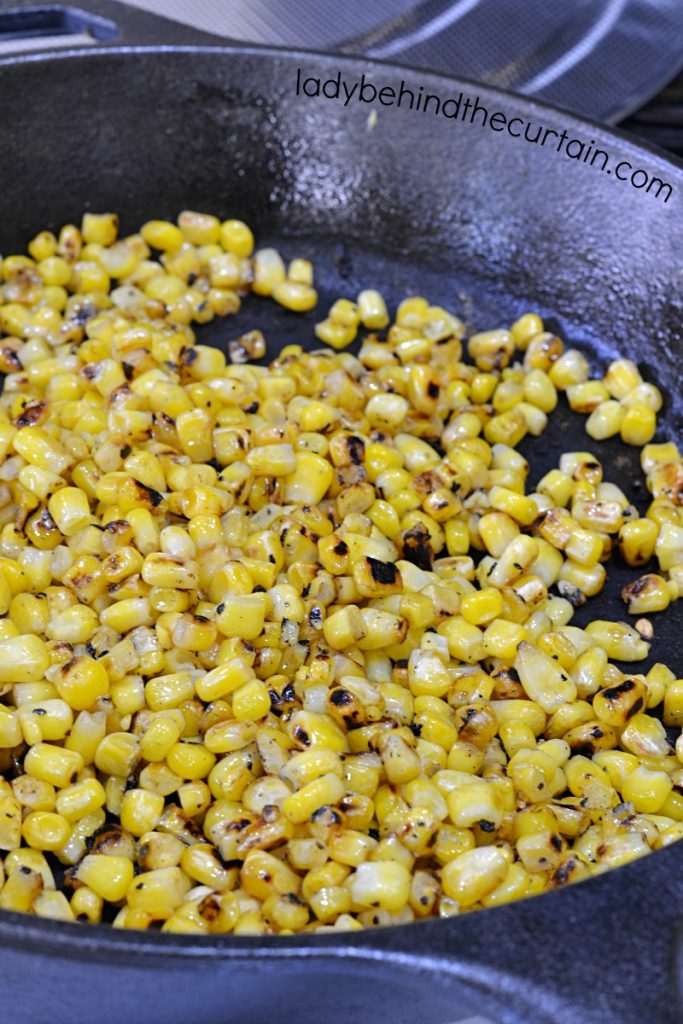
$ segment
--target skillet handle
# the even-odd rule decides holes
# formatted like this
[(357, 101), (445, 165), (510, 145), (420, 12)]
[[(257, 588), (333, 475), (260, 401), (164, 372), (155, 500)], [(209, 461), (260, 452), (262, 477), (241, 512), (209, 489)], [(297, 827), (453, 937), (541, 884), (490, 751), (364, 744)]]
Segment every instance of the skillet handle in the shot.
[(232, 41), (179, 23), (167, 18), (112, 0), (75, 0), (71, 3), (36, 3), (31, 0), (12, 0), (5, 2), (0, 2), (0, 57), (30, 52), (112, 45), (229, 45)]

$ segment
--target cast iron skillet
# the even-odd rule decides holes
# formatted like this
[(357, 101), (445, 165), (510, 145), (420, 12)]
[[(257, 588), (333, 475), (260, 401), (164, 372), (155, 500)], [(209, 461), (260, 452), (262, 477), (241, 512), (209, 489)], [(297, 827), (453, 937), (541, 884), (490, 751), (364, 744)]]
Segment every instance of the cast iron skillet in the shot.
[[(314, 257), (323, 310), (331, 298), (368, 286), (382, 287), (391, 303), (417, 290), (462, 313), (475, 328), (509, 322), (523, 309), (538, 308), (568, 341), (592, 348), (596, 363), (619, 352), (636, 359), (645, 375), (669, 388), (661, 436), (681, 436), (683, 405), (677, 382), (683, 312), (683, 167), (617, 133), (536, 103), (467, 82), (343, 58), (242, 47), (125, 46), (1, 61), (0, 244), (5, 254), (23, 246), (37, 229), (79, 219), (83, 208), (119, 210), (125, 228), (190, 207), (245, 218), (286, 254)], [(143, 1021), (147, 1024), (373, 1022), (446, 1024), (484, 1013), (502, 1024), (673, 1024), (681, 1019), (678, 932), (683, 904), (683, 843), (584, 884), (522, 902), (457, 918), (345, 935), (281, 938), (185, 937), (61, 924), (0, 911), (2, 1017), (17, 1024)], [(369, 107), (295, 96), (296, 70), (328, 79), (340, 69), (352, 81), (364, 71), (379, 85), (424, 87), (443, 96), (464, 91), (489, 106), (588, 140), (673, 185), (668, 203), (555, 153), (493, 132), (403, 110), (380, 108), (374, 129), (368, 126)], [(248, 323), (265, 327), (273, 350), (294, 339), (309, 345), (315, 313), (302, 320), (254, 299), (237, 321), (216, 322), (201, 338), (221, 345)], [(560, 449), (588, 447), (581, 421), (564, 411), (542, 441), (530, 446), (537, 475), (556, 462)], [(607, 470), (642, 505), (637, 455), (617, 444), (594, 445)], [(683, 674), (680, 611), (656, 617), (653, 654)], [(613, 586), (576, 616), (626, 618)], [(634, 573), (616, 565), (612, 572), (619, 585)]]

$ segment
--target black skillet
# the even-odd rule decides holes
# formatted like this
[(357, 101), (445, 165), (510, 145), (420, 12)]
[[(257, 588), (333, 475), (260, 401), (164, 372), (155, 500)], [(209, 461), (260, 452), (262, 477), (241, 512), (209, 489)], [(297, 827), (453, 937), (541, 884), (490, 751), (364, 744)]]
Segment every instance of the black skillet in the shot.
[[(2, 252), (20, 251), (37, 230), (80, 218), (83, 209), (118, 210), (127, 231), (151, 216), (173, 216), (185, 206), (244, 218), (286, 254), (313, 257), (323, 310), (331, 298), (379, 286), (392, 302), (417, 291), (464, 315), (473, 328), (509, 323), (522, 309), (537, 308), (567, 341), (592, 351), (595, 365), (618, 353), (631, 357), (668, 392), (659, 436), (682, 436), (683, 406), (679, 384), (683, 306), (683, 167), (621, 135), (557, 110), (468, 82), (355, 60), (241, 46), (104, 46), (96, 51), (6, 58), (0, 62), (0, 244)], [(11, 1024), (200, 1024), (307, 1024), (353, 1022), (455, 1024), (476, 1015), (504, 1024), (681, 1024), (680, 926), (683, 915), (683, 843), (583, 884), (516, 904), (453, 918), (359, 933), (285, 938), (186, 937), (62, 924), (0, 911), (0, 1013)], [(408, 110), (377, 106), (376, 123), (368, 122), (370, 106), (296, 96), (296, 73), (328, 79), (340, 70), (350, 83), (365, 72), (377, 86), (421, 86), (443, 98), (463, 92), (487, 106), (593, 143), (609, 153), (612, 168), (622, 159), (672, 185), (668, 202), (581, 162), (494, 131)], [(617, 443), (590, 444), (579, 418), (561, 409), (550, 432), (526, 448), (538, 476), (566, 449), (591, 447), (641, 508), (646, 502), (636, 454)], [(255, 299), (238, 318), (202, 329), (200, 338), (222, 346), (248, 323), (265, 328), (273, 352), (292, 339), (310, 346), (315, 315), (297, 318)], [(653, 660), (665, 660), (683, 675), (680, 606), (654, 619)], [(634, 572), (615, 564), (612, 584), (576, 616), (627, 618), (617, 590)], [(137, 40), (162, 39), (169, 24), (135, 14)], [(115, 4), (88, 2), (88, 11), (111, 17)], [(50, 8), (46, 17), (64, 25), (63, 9)], [(106, 22), (91, 22), (106, 39)]]

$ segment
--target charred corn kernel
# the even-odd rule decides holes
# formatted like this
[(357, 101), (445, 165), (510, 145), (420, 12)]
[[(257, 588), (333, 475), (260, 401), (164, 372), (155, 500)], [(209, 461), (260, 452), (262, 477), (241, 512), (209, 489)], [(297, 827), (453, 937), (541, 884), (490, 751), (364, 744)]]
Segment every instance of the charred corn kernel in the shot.
[[(619, 530), (619, 548), (623, 558), (631, 566), (643, 565), (653, 556), (658, 539), (658, 532), (657, 524), (648, 518), (639, 518), (625, 523)], [(662, 565), (660, 558), (660, 564), (664, 570), (671, 566)]]
[(487, 831), (494, 831), (500, 827), (503, 819), (504, 808), (497, 792), (491, 783), (477, 780), (473, 780), (470, 784), (462, 785), (448, 794), (447, 802), (449, 815), (454, 825), (464, 828), (470, 828), (478, 824)]
[(285, 500), (293, 503), (316, 506), (323, 499), (333, 479), (333, 470), (329, 463), (321, 457), (310, 452), (298, 452), (296, 456), (296, 468), (294, 472), (285, 478)]
[(242, 887), (249, 895), (261, 900), (266, 900), (274, 893), (280, 894), (297, 893), (300, 887), (301, 880), (289, 867), (273, 855), (263, 851), (250, 851), (245, 858), (240, 874), (240, 879)]
[(505, 329), (483, 332), (471, 336), (468, 343), (468, 350), (477, 367), (485, 372), (489, 372), (493, 370), (499, 370), (507, 366), (514, 351), (515, 342), (512, 334)]
[(143, 872), (133, 878), (131, 874), (125, 893), (126, 902), (128, 907), (146, 912), (159, 919), (167, 919), (182, 903), (191, 886), (191, 881), (178, 866), (174, 865)]
[(647, 657), (649, 646), (640, 636), (636, 630), (624, 623), (601, 620), (595, 620), (586, 626), (586, 631), (593, 639), (596, 644), (604, 650), (608, 657), (623, 661), (636, 661)]
[(593, 705), (596, 715), (600, 720), (608, 725), (619, 727), (625, 726), (631, 717), (647, 705), (648, 697), (648, 688), (644, 681), (638, 678), (632, 678), (600, 691), (594, 695)]
[(190, 847), (186, 848), (181, 858), (181, 869), (193, 880), (209, 887), (214, 891), (222, 891), (230, 887), (233, 881), (230, 871), (222, 866), (213, 848), (208, 844), (196, 844)]
[(152, 587), (173, 589), (190, 590), (196, 587), (198, 580), (196, 563), (192, 560), (185, 560), (173, 555), (158, 553), (151, 553), (146, 556), (142, 568), (142, 579)]
[(326, 805), (334, 805), (340, 800), (344, 792), (341, 780), (335, 774), (326, 774), (302, 787), (299, 791), (286, 798), (282, 805), (282, 811), (289, 820), (296, 824), (307, 821), (316, 810)]
[(109, 678), (106, 670), (100, 662), (87, 655), (72, 658), (60, 667), (55, 675), (55, 684), (60, 696), (71, 707), (79, 711), (89, 709), (97, 699), (107, 694), (109, 690)]
[(671, 598), (670, 591), (666, 580), (657, 574), (652, 573), (641, 576), (622, 589), (622, 598), (627, 605), (630, 614), (641, 615), (665, 610), (669, 605)]
[(27, 912), (32, 909), (43, 888), (43, 879), (39, 873), (29, 868), (18, 867), (9, 874), (0, 895), (0, 909)]
[(190, 817), (196, 817), (205, 813), (208, 809), (212, 802), (212, 796), (207, 784), (200, 780), (186, 782), (178, 790), (178, 795), (182, 810)]
[(22, 837), (22, 806), (11, 790), (0, 793), (0, 850), (10, 851), (20, 848)]

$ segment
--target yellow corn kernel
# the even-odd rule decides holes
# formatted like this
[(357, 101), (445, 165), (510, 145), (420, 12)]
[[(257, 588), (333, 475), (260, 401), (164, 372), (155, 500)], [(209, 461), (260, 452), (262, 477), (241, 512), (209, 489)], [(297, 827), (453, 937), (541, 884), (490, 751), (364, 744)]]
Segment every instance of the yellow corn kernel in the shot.
[(44, 643), (39, 637), (30, 635), (13, 637), (0, 641), (0, 682), (23, 683), (37, 682), (43, 678), (50, 664), (49, 656)]
[(559, 667), (557, 663), (541, 650), (530, 643), (523, 642), (518, 645), (514, 665), (523, 687), (530, 698), (535, 701), (547, 712), (551, 712), (561, 705), (575, 700), (577, 695), (576, 685), (569, 675)]
[(60, 696), (71, 707), (78, 711), (86, 710), (92, 706), (97, 699), (107, 694), (109, 690), (109, 680), (107, 672), (102, 663), (87, 655), (83, 655), (71, 659), (60, 667), (55, 676), (55, 684)]
[(134, 873), (133, 862), (126, 857), (97, 854), (89, 854), (84, 857), (77, 867), (76, 876), (79, 880), (104, 900), (108, 902), (117, 902), (125, 897), (127, 891), (133, 880)]
[(525, 642), (527, 634), (523, 626), (502, 619), (498, 619), (490, 624), (486, 629), (483, 638), (483, 647), (486, 656), (510, 660), (514, 659), (521, 644)]
[[(624, 523), (619, 531), (619, 548), (623, 558), (631, 566), (638, 566), (643, 565), (653, 556), (658, 538), (658, 532), (657, 524), (648, 518), (640, 518)], [(662, 569), (670, 566), (662, 565)]]
[(634, 362), (628, 359), (619, 359), (610, 363), (604, 379), (606, 387), (615, 399), (622, 400), (634, 388), (642, 383), (642, 378)]
[(33, 849), (54, 851), (62, 847), (68, 838), (70, 830), (68, 821), (60, 814), (47, 811), (29, 813), (22, 823), (22, 834), (27, 844)]
[(649, 644), (642, 639), (636, 630), (624, 623), (601, 620), (595, 620), (586, 626), (586, 632), (592, 637), (594, 642), (605, 651), (608, 657), (622, 661), (638, 661), (648, 656)]
[(126, 790), (123, 796), (120, 812), (121, 825), (134, 836), (138, 837), (149, 831), (153, 831), (160, 820), (164, 807), (164, 799), (161, 795), (142, 789)]
[(264, 901), (274, 893), (284, 894), (298, 892), (301, 882), (300, 878), (289, 867), (276, 857), (264, 851), (255, 850), (248, 853), (244, 861), (240, 874), (242, 888), (251, 896)]
[(382, 330), (389, 324), (389, 318), (385, 301), (379, 292), (372, 290), (365, 290), (360, 292), (357, 298), (357, 303), (362, 324), (370, 330)]
[(336, 804), (341, 798), (344, 792), (342, 783), (338, 776), (333, 774), (326, 774), (312, 781), (290, 796), (285, 798), (282, 805), (282, 813), (295, 824), (307, 821), (316, 810), (323, 806)]
[(509, 848), (490, 846), (465, 851), (444, 865), (442, 876), (442, 884), (446, 895), (455, 900), (462, 909), (468, 907), (485, 897), (504, 881), (512, 860), (512, 855)]
[(29, 749), (24, 760), (24, 768), (27, 773), (43, 782), (49, 783), (58, 788), (63, 788), (74, 783), (83, 767), (83, 759), (79, 753), (46, 743), (38, 743)]
[(272, 297), (279, 304), (290, 310), (297, 312), (306, 312), (314, 308), (318, 297), (316, 292), (309, 283), (305, 283), (292, 279), (286, 279), (276, 284), (272, 291)]
[(95, 756), (95, 764), (98, 770), (109, 776), (127, 778), (131, 775), (139, 761), (140, 755), (139, 750), (140, 742), (135, 735), (124, 732), (112, 732), (103, 738), (99, 744)]
[(220, 229), (220, 243), (225, 250), (242, 259), (246, 259), (251, 256), (254, 246), (254, 237), (250, 228), (242, 220), (230, 219), (223, 222)]
[(640, 577), (622, 589), (622, 598), (627, 605), (630, 614), (643, 615), (665, 610), (669, 605), (671, 598), (670, 591), (666, 580), (657, 574), (651, 573)]
[(77, 821), (96, 811), (105, 804), (105, 792), (100, 782), (95, 779), (85, 779), (62, 789), (56, 794), (56, 810), (68, 822)]
[(477, 626), (486, 625), (502, 615), (503, 609), (503, 602), (499, 591), (494, 588), (486, 588), (478, 592), (469, 595), (462, 600), (460, 611), (466, 621)]
[(271, 705), (268, 690), (264, 682), (259, 679), (254, 678), (242, 685), (233, 693), (232, 700), (233, 712), (237, 720), (258, 720), (264, 717), (269, 712)]
[(588, 435), (595, 440), (604, 440), (614, 436), (620, 432), (626, 414), (626, 410), (621, 403), (613, 399), (610, 399), (597, 404), (587, 419), (585, 428)]
[(253, 259), (254, 275), (252, 289), (256, 294), (267, 296), (272, 295), (276, 287), (286, 280), (285, 264), (276, 249), (270, 248), (255, 251)]
[(218, 606), (216, 619), (216, 623), (221, 633), (228, 637), (237, 637), (247, 640), (256, 639), (261, 633), (264, 626), (266, 607), (264, 596), (260, 594), (226, 595)]
[(623, 442), (630, 445), (643, 446), (649, 443), (653, 438), (656, 428), (656, 413), (646, 405), (635, 404), (626, 408), (620, 427), (620, 435)]
[(400, 862), (386, 861), (366, 862), (359, 865), (351, 879), (350, 889), (352, 902), (359, 907), (379, 907), (388, 911), (400, 911), (407, 905), (410, 893), (410, 873), (407, 867)]

